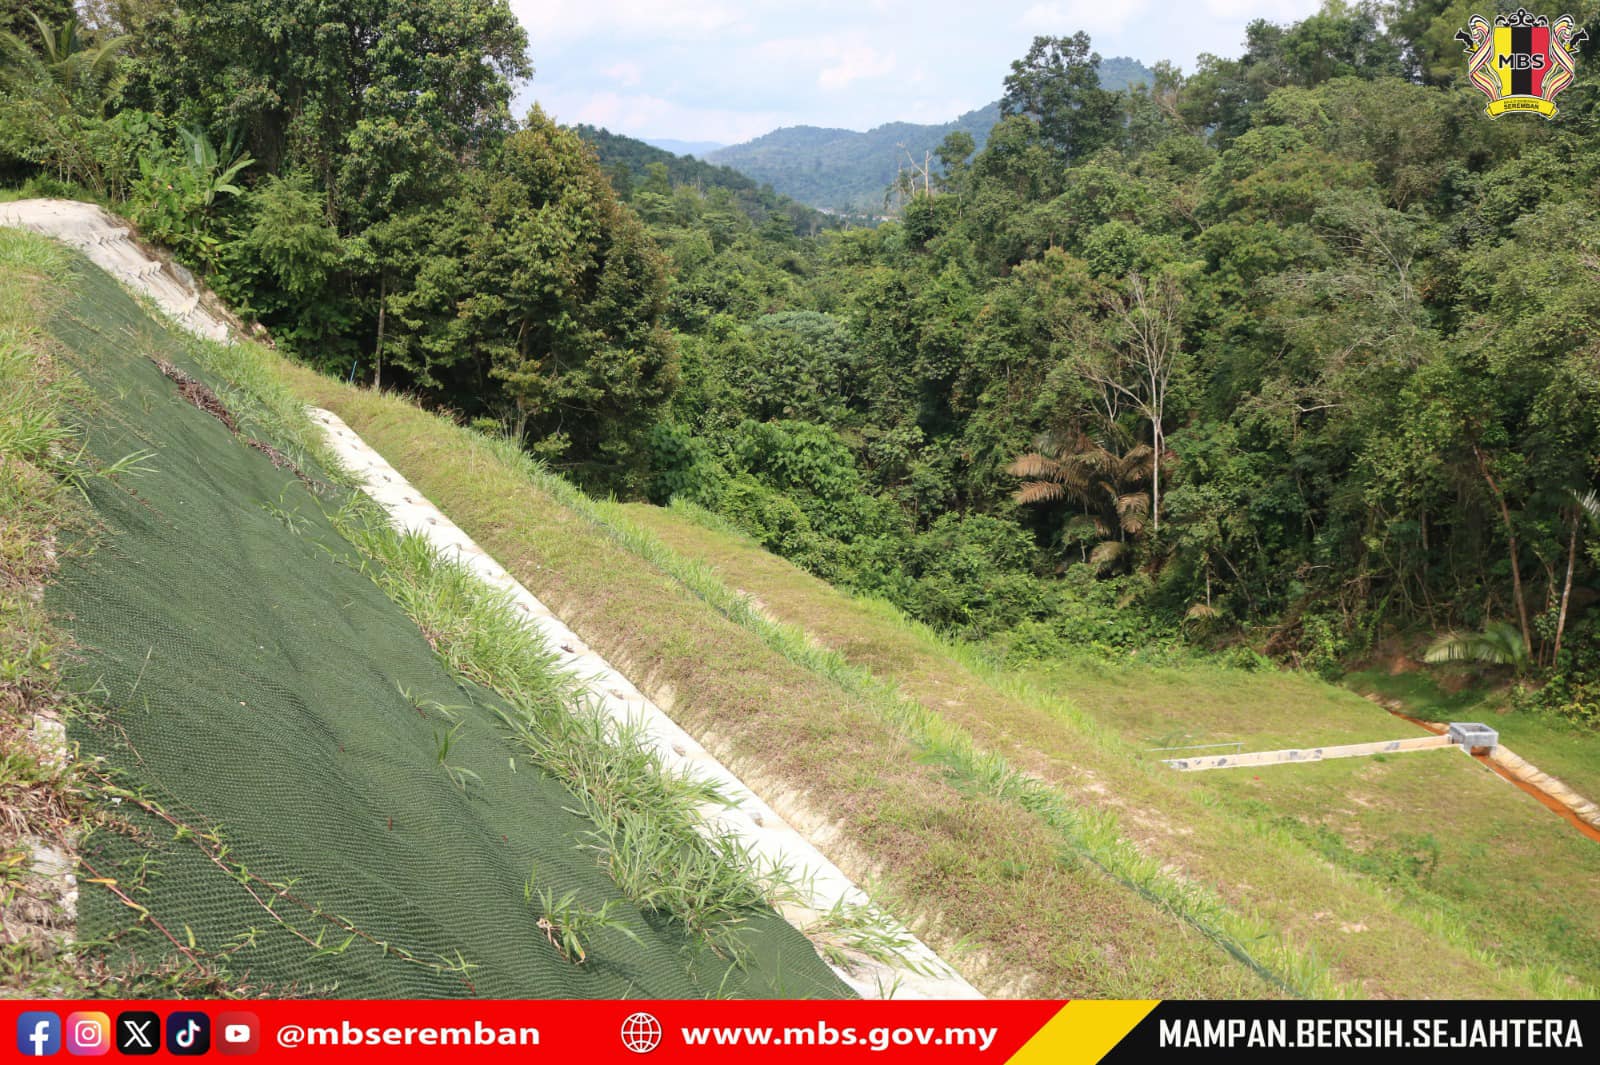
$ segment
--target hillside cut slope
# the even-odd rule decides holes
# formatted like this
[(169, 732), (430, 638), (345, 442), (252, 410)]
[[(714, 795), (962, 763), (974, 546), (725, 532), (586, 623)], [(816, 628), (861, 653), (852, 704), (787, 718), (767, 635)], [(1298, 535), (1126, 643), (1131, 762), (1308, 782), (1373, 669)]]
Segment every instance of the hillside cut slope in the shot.
[[(258, 995), (570, 997), (837, 996), (849, 994), (803, 937), (766, 908), (741, 913), (738, 963), (677, 920), (627, 896), (595, 857), (599, 825), (567, 786), (510, 739), (506, 726), (538, 699), (558, 710), (570, 687), (553, 670), (528, 702), (509, 700), (450, 672), (434, 651), (441, 634), (423, 632), (369, 575), (371, 563), (340, 531), (354, 504), (258, 395), (229, 384), (210, 367), (241, 364), (239, 351), (193, 338), (152, 317), (101, 271), (78, 258), (71, 278), (58, 279), (41, 327), (58, 368), (82, 380), (77, 429), (84, 448), (106, 475), (82, 482), (93, 522), (69, 545), (45, 602), (77, 644), (70, 678), (87, 703), (67, 731), (102, 799), (94, 830), (82, 842), (76, 940), (96, 944), (112, 968), (203, 970), (232, 990)], [(584, 962), (560, 947), (560, 931), (584, 923)], [(541, 890), (567, 903), (542, 907)]]

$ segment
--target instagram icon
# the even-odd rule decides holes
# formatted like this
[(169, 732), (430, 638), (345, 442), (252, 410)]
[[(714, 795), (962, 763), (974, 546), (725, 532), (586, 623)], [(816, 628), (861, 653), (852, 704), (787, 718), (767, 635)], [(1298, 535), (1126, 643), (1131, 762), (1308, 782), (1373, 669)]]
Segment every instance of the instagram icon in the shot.
[(109, 1016), (102, 1012), (74, 1012), (68, 1016), (65, 1027), (66, 1051), (72, 1055), (84, 1056), (103, 1055), (109, 1052), (111, 1037), (111, 1025)]

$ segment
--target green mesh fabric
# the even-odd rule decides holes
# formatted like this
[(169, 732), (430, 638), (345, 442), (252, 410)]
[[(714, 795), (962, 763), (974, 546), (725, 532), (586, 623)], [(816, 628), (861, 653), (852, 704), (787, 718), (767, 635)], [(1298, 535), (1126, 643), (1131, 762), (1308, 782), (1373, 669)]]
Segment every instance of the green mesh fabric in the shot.
[[(81, 415), (84, 443), (102, 465), (147, 448), (152, 472), (86, 484), (100, 528), (84, 550), (67, 552), (49, 602), (80, 648), (72, 674), (103, 712), (70, 726), (82, 758), (101, 758), (118, 784), (154, 800), (171, 822), (127, 800), (115, 807), (116, 826), (94, 832), (84, 845), (85, 877), (109, 878), (151, 915), (146, 921), (103, 885), (82, 885), (78, 939), (104, 941), (113, 964), (168, 965), (180, 952), (154, 921), (252, 993), (379, 997), (546, 997), (843, 996), (849, 993), (798, 933), (772, 913), (754, 915), (743, 931), (745, 965), (732, 967), (673, 921), (624, 903), (614, 911), (641, 939), (597, 931), (582, 965), (564, 960), (539, 928), (522, 889), (529, 874), (590, 910), (621, 896), (582, 843), (589, 824), (566, 788), (518, 757), (493, 715), (493, 696), (452, 679), (415, 625), (355, 566), (355, 554), (323, 515), (341, 502), (333, 491), (321, 498), (182, 397), (150, 359), (161, 358), (228, 395), (186, 355), (189, 339), (148, 317), (111, 279), (85, 262), (73, 299), (50, 325), (66, 359), (93, 392)], [(417, 703), (469, 706), (444, 765), (437, 740), (453, 723)], [(294, 900), (274, 900), (264, 882), (291, 883)], [(445, 763), (479, 775), (462, 791)], [(296, 936), (266, 910), (265, 903), (312, 943)], [(265, 436), (247, 421), (240, 435)]]

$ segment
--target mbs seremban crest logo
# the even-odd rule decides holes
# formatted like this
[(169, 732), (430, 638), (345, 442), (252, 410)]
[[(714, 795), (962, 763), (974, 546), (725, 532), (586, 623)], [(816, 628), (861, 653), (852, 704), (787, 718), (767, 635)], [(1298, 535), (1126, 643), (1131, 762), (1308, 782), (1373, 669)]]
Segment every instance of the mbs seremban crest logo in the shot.
[(1472, 15), (1466, 29), (1456, 35), (1468, 53), (1468, 79), (1489, 98), (1485, 113), (1493, 119), (1510, 112), (1538, 113), (1548, 120), (1558, 112), (1553, 98), (1575, 80), (1575, 53), (1588, 36), (1569, 15), (1562, 15), (1552, 25), (1546, 16), (1534, 16), (1521, 7), (1513, 13), (1496, 16), (1492, 27), (1485, 17)]

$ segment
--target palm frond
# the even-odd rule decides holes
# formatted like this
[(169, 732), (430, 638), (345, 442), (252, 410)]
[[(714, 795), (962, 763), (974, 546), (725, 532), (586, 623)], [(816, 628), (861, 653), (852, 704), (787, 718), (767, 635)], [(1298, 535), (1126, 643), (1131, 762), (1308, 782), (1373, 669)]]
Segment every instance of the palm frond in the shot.
[(1049, 456), (1036, 452), (1032, 452), (1019, 457), (1007, 468), (1007, 472), (1014, 476), (1034, 479), (1044, 477), (1058, 480), (1062, 465)]
[(1149, 493), (1141, 491), (1124, 494), (1116, 497), (1114, 504), (1115, 509), (1118, 515), (1125, 520), (1131, 517), (1141, 519), (1148, 515), (1151, 503), (1151, 498)]
[(1446, 633), (1437, 638), (1424, 653), (1424, 661), (1433, 664), (1449, 662), (1469, 661), (1495, 665), (1510, 665), (1520, 668), (1527, 658), (1527, 650), (1518, 629), (1508, 622), (1491, 622), (1482, 633)]
[(1091, 552), (1089, 558), (1090, 563), (1094, 565), (1103, 573), (1117, 563), (1127, 553), (1128, 545), (1125, 541), (1109, 540), (1096, 546)]
[(1575, 503), (1587, 516), (1590, 522), (1600, 528), (1600, 494), (1593, 489), (1589, 489), (1586, 493), (1580, 495), (1574, 490), (1573, 497)]
[(1023, 484), (1013, 495), (1016, 502), (1026, 505), (1043, 502), (1054, 502), (1064, 498), (1067, 492), (1060, 483), (1048, 481), (1031, 481)]

